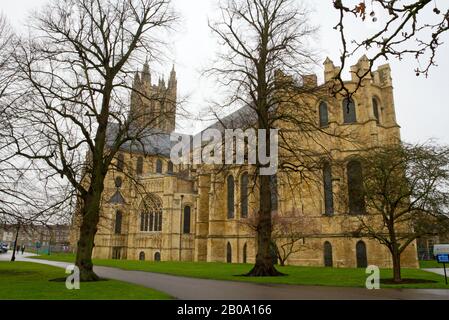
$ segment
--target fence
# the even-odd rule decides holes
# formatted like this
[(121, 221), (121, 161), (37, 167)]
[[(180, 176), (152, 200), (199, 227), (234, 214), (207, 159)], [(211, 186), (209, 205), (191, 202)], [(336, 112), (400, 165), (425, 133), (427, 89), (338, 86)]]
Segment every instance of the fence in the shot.
[(25, 247), (25, 251), (28, 252), (40, 254), (62, 253), (70, 253), (72, 252), (72, 248), (70, 246), (66, 245), (50, 245), (52, 246), (46, 245), (42, 245), (42, 246), (38, 248), (34, 245), (26, 245)]

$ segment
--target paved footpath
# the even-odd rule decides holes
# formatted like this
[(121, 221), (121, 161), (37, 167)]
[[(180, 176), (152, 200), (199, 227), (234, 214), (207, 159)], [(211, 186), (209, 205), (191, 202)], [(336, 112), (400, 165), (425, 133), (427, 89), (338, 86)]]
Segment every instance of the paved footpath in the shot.
[[(449, 290), (433, 289), (392, 289), (370, 290), (362, 288), (329, 287), (323, 286), (306, 286), (271, 284), (260, 284), (232, 281), (211, 280), (182, 277), (148, 272), (123, 270), (115, 268), (97, 266), (93, 269), (100, 277), (118, 280), (136, 284), (162, 291), (178, 299), (193, 300), (300, 300), (304, 299), (335, 300), (350, 300), (355, 299), (364, 300), (387, 299), (410, 299), (414, 300), (421, 299), (440, 299), (449, 300)], [(45, 264), (63, 268), (71, 264), (67, 263), (27, 258), (33, 254), (26, 254), (23, 256), (18, 254), (17, 261), (22, 261)], [(1, 254), (0, 260), (8, 260), (8, 254)]]

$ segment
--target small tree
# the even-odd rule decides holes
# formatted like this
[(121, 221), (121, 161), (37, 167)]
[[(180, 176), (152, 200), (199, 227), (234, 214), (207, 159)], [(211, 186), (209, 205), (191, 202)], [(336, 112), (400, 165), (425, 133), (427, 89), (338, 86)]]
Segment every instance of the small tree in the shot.
[(313, 220), (304, 215), (294, 212), (287, 215), (274, 214), (272, 218), (273, 226), (272, 238), (275, 245), (274, 247), (281, 266), (284, 266), (288, 258), (292, 255), (310, 247), (305, 242), (305, 238), (309, 237), (317, 233), (317, 229), (313, 227)]
[(370, 213), (359, 218), (360, 224), (356, 233), (360, 236), (365, 236), (378, 240), (380, 244), (386, 246), (391, 254), (393, 263), (394, 281), (401, 282), (401, 255), (404, 251), (416, 238), (429, 233), (429, 228), (421, 226), (437, 223), (442, 216), (448, 214), (449, 202), (449, 148), (431, 145), (412, 145), (402, 144), (376, 148), (365, 153), (363, 157), (363, 187), (367, 208)]

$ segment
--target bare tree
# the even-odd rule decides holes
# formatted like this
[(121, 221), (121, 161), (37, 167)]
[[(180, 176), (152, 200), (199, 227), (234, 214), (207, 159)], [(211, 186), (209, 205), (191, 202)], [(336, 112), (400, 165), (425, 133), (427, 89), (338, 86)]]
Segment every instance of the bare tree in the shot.
[(10, 46), (12, 39), (12, 34), (11, 29), (4, 15), (0, 14), (0, 99), (4, 96), (11, 80), (11, 75), (8, 68), (8, 63), (10, 56), (11, 51), (9, 46)]
[(47, 179), (58, 177), (70, 185), (76, 194), (79, 202), (80, 230), (76, 258), (76, 264), (80, 270), (80, 281), (94, 281), (99, 279), (93, 271), (92, 252), (100, 214), (100, 205), (107, 171), (117, 166), (116, 153), (127, 143), (141, 146), (145, 151), (144, 138), (155, 133), (147, 128), (158, 119), (147, 111), (130, 113), (129, 92), (136, 94), (139, 100), (146, 103), (166, 98), (159, 96), (148, 96), (132, 85), (137, 63), (147, 56), (155, 59), (162, 54), (163, 38), (176, 19), (169, 0), (134, 0), (126, 1), (104, 0), (64, 0), (51, 2), (33, 21), (30, 37), (19, 40), (14, 58), (19, 74), (18, 84), (20, 97), (9, 110), (12, 115), (9, 137), (16, 149), (16, 155), (33, 163), (34, 168), (45, 166)]
[(443, 217), (447, 217), (449, 213), (449, 148), (433, 145), (412, 145), (402, 144), (376, 148), (363, 154), (363, 182), (362, 186), (369, 214), (359, 216), (359, 226), (353, 235), (371, 237), (388, 248), (393, 261), (394, 281), (401, 282), (401, 255), (408, 246), (417, 238), (424, 235), (436, 233), (429, 225), (435, 227)]
[[(72, 193), (67, 187), (52, 179), (43, 182), (39, 170), (31, 170), (30, 164), (19, 160), (15, 156), (15, 149), (12, 140), (7, 138), (9, 134), (11, 115), (10, 109), (17, 99), (15, 82), (17, 81), (17, 69), (12, 62), (15, 49), (17, 45), (17, 40), (5, 16), (0, 15), (0, 138), (0, 223), (8, 225), (14, 225), (16, 238), (14, 245), (14, 252), (17, 245), (17, 238), (20, 230), (33, 225), (47, 225), (66, 219), (73, 209), (69, 200), (73, 200)], [(11, 261), (15, 260), (14, 253)]]
[[(339, 11), (339, 20), (335, 28), (340, 34), (342, 46), (341, 53), (341, 71), (335, 76), (336, 82), (334, 92), (344, 91), (348, 94), (353, 94), (344, 84), (342, 77), (348, 59), (358, 53), (370, 50), (372, 54), (369, 59), (369, 69), (356, 71), (359, 81), (357, 88), (361, 85), (361, 81), (370, 73), (375, 62), (382, 59), (396, 58), (400, 60), (407, 56), (413, 56), (418, 63), (415, 69), (416, 75), (428, 75), (431, 67), (435, 67), (438, 49), (443, 43), (441, 39), (449, 29), (449, 5), (446, 1), (432, 0), (397, 1), (381, 0), (368, 1), (362, 0), (333, 0), (334, 8)], [(357, 26), (368, 25), (373, 31), (361, 37), (354, 33), (349, 34), (347, 26), (349, 21), (354, 22)]]
[[(290, 0), (246, 0), (228, 0), (221, 5), (221, 19), (208, 25), (218, 38), (222, 47), (216, 65), (207, 72), (217, 77), (218, 82), (225, 88), (229, 98), (220, 108), (240, 107), (234, 122), (227, 118), (221, 121), (224, 127), (266, 129), (266, 134), (263, 139), (258, 141), (258, 147), (263, 143), (269, 147), (271, 142), (270, 129), (278, 129), (279, 151), (279, 162), (277, 167), (286, 185), (290, 185), (292, 191), (305, 181), (316, 178), (309, 172), (318, 172), (320, 158), (329, 154), (323, 142), (326, 137), (342, 137), (346, 135), (339, 129), (321, 129), (316, 118), (315, 107), (318, 95), (321, 99), (328, 94), (328, 86), (318, 86), (316, 76), (310, 74), (316, 63), (316, 54), (310, 43), (317, 30), (309, 24), (308, 11)], [(254, 170), (252, 190), (257, 193), (258, 204), (257, 221), (257, 251), (255, 267), (247, 274), (251, 276), (275, 276), (281, 274), (274, 268), (270, 250), (272, 239), (272, 212), (276, 210), (273, 206), (272, 194), (278, 194), (273, 183), (276, 179), (275, 175), (269, 176), (260, 174), (268, 165), (263, 165), (258, 158)]]

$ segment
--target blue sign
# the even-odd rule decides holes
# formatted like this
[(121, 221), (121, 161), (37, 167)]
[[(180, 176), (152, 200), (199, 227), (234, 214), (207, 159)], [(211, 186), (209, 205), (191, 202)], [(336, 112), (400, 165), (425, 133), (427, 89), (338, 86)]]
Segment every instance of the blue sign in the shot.
[(438, 253), (437, 258), (438, 263), (449, 263), (449, 254), (439, 254)]

